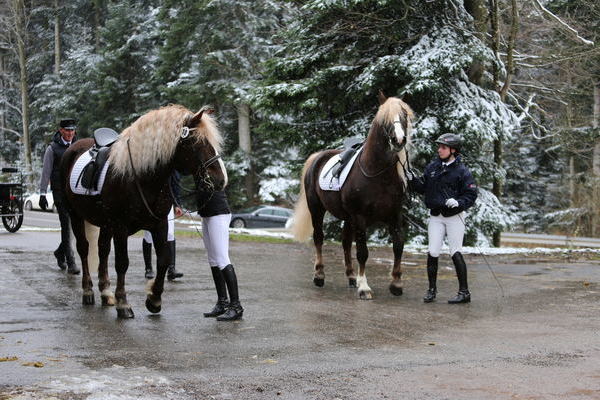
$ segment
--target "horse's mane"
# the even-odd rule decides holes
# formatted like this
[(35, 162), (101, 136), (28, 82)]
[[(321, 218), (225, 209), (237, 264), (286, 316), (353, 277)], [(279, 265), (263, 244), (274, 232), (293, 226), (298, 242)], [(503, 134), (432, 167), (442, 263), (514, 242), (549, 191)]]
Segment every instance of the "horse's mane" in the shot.
[[(156, 167), (169, 161), (173, 156), (181, 135), (182, 129), (186, 120), (194, 115), (191, 111), (181, 105), (169, 105), (149, 112), (139, 118), (121, 133), (117, 142), (113, 144), (109, 157), (109, 162), (112, 168), (113, 174), (125, 177), (131, 176), (132, 172), (127, 143), (128, 141), (136, 173), (142, 173), (150, 171)], [(197, 130), (190, 130), (190, 135), (200, 140), (206, 140), (220, 153), (222, 138), (215, 121), (208, 113), (204, 113)]]
[(410, 106), (397, 97), (389, 97), (380, 107), (375, 117), (374, 122), (378, 122), (380, 124), (391, 124), (394, 122), (394, 118), (398, 115), (402, 117), (406, 115), (408, 119), (407, 124), (410, 132), (411, 123), (413, 116), (413, 112)]
[[(394, 123), (394, 119), (397, 115), (401, 118), (405, 118), (405, 124), (407, 128), (405, 132), (407, 143), (410, 143), (410, 134), (412, 127), (413, 112), (410, 106), (397, 97), (389, 97), (380, 107), (373, 121), (373, 125), (377, 124), (381, 126), (390, 125)], [(397, 171), (406, 188), (407, 184), (407, 180), (405, 168), (408, 164), (408, 157), (407, 146), (405, 146), (403, 150), (398, 153)]]

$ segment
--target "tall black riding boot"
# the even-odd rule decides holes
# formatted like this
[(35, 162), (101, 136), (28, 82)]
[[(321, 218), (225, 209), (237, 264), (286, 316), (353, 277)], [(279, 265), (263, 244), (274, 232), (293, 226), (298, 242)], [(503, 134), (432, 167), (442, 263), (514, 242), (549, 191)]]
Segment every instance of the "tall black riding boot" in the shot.
[(435, 300), (437, 292), (436, 281), (437, 281), (438, 263), (438, 257), (434, 257), (428, 254), (427, 265), (427, 272), (429, 284), (429, 288), (424, 297), (423, 300), (426, 303), (432, 302)]
[(143, 239), (142, 244), (143, 256), (145, 267), (145, 279), (153, 279), (155, 276), (153, 271), (152, 262), (152, 244)]
[(218, 301), (210, 312), (204, 313), (204, 317), (216, 317), (225, 313), (229, 304), (227, 293), (227, 289), (225, 280), (221, 271), (218, 267), (211, 267), (211, 270), (217, 293), (218, 297)]
[(228, 321), (240, 319), (242, 316), (244, 311), (239, 301), (237, 279), (233, 266), (230, 264), (220, 271), (223, 276), (226, 283), (227, 289), (229, 294), (230, 302), (225, 313), (222, 315), (217, 317), (217, 321)]
[(456, 296), (447, 302), (451, 304), (466, 303), (471, 302), (470, 293), (468, 289), (467, 276), (467, 269), (462, 255), (460, 252), (456, 252), (452, 257), (455, 267), (459, 284), (459, 290)]
[(170, 248), (171, 254), (171, 258), (167, 271), (167, 278), (170, 282), (171, 281), (177, 278), (181, 278), (184, 274), (176, 270), (175, 265), (176, 253), (176, 249), (175, 240), (172, 241), (168, 241), (167, 244)]

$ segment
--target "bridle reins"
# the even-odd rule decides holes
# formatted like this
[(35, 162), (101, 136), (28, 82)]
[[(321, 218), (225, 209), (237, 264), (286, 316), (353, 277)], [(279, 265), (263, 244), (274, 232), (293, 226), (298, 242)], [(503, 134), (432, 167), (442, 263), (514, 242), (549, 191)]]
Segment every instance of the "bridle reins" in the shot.
[[(211, 198), (214, 191), (214, 185), (208, 173), (208, 168), (217, 161), (221, 159), (221, 155), (217, 152), (216, 154), (201, 164), (199, 181), (203, 183), (211, 194)], [(128, 154), (135, 184), (139, 194), (146, 209), (153, 218), (160, 220), (152, 211), (144, 195), (134, 166), (128, 137), (126, 144), (127, 143)], [(190, 128), (185, 125), (182, 129), (180, 136), (180, 141), (187, 138), (190, 132), (195, 130), (198, 128)], [(169, 183), (169, 188), (172, 199), (176, 206), (181, 208), (177, 200), (170, 184)], [(195, 193), (199, 190), (191, 191), (185, 189), (191, 193)]]

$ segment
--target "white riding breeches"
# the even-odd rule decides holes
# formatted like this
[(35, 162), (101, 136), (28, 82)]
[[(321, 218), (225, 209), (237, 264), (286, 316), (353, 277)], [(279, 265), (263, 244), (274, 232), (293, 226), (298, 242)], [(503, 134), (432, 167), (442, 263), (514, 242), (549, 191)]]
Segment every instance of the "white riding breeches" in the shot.
[(433, 257), (439, 257), (443, 243), (444, 238), (446, 235), (451, 257), (455, 253), (461, 251), (465, 229), (464, 218), (464, 211), (458, 214), (450, 217), (445, 217), (441, 215), (435, 216), (430, 216), (428, 227), (429, 254)]
[[(174, 233), (174, 209), (172, 206), (171, 209), (168, 215), (168, 228), (167, 241), (171, 241), (175, 240)], [(144, 240), (149, 243), (153, 243), (152, 235), (151, 235), (150, 231), (144, 231)]]
[(231, 219), (231, 214), (223, 214), (214, 216), (202, 218), (202, 223), (203, 239), (207, 253), (209, 266), (213, 267), (217, 266), (221, 269), (224, 269), (227, 265), (231, 264), (229, 256), (229, 226)]

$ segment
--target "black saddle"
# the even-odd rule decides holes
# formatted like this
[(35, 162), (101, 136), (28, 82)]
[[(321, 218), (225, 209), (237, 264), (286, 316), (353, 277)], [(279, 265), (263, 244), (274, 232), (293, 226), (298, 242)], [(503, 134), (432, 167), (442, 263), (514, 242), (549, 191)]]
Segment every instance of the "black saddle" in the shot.
[(345, 140), (344, 143), (344, 148), (343, 152), (339, 154), (340, 158), (339, 162), (335, 164), (332, 168), (332, 177), (339, 178), (340, 175), (344, 168), (348, 163), (357, 151), (362, 147), (363, 143), (363, 138), (353, 137)]
[(85, 167), (84, 167), (78, 180), (85, 189), (97, 191), (98, 189), (98, 182), (103, 168), (108, 158), (112, 144), (118, 139), (118, 133), (109, 128), (99, 128), (94, 133), (95, 144), (89, 151), (91, 159)]

